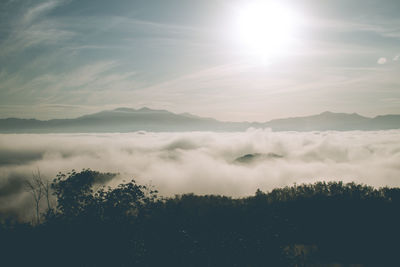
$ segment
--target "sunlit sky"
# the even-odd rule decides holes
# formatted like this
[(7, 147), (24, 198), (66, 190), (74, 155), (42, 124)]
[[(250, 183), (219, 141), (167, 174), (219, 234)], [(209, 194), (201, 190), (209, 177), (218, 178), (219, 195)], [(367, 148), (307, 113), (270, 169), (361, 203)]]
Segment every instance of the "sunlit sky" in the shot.
[(298, 0), (262, 1), (228, 0), (55, 0), (51, 1), (1, 0), (0, 5), (0, 117), (15, 117), (47, 119), (73, 117), (102, 110), (120, 107), (166, 109), (176, 113), (189, 112), (198, 115), (233, 121), (264, 121), (275, 118), (308, 115), (326, 111), (356, 113), (368, 116), (400, 112), (400, 0)]

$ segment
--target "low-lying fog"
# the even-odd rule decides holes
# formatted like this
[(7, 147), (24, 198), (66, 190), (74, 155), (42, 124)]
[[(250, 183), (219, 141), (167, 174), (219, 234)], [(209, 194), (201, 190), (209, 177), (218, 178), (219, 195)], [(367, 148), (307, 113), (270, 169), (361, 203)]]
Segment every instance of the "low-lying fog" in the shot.
[(233, 133), (194, 132), (190, 133), (152, 133), (140, 132), (127, 134), (38, 134), (0, 135), (0, 213), (17, 209), (28, 209), (32, 203), (23, 186), (23, 179), (28, 178), (39, 169), (44, 178), (53, 179), (58, 172), (67, 172), (73, 169), (78, 171), (85, 168), (106, 172), (117, 172), (121, 174), (110, 183), (116, 184), (133, 178), (140, 183), (154, 185), (163, 196), (192, 192), (199, 194), (222, 194), (232, 196), (241, 196), (252, 195), (259, 188), (264, 191), (295, 183), (309, 183), (321, 180), (334, 180), (353, 181), (375, 186), (400, 186), (400, 131), (358, 132), (311, 132), (307, 133), (287, 132), (273, 132), (266, 130), (249, 130), (247, 132)]

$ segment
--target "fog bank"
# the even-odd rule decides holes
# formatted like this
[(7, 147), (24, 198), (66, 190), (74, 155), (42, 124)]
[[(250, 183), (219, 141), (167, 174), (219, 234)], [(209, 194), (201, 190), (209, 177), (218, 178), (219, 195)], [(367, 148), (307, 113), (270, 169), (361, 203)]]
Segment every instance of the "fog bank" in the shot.
[[(153, 133), (141, 132), (126, 134), (41, 134), (0, 135), (0, 211), (9, 210), (30, 205), (27, 201), (28, 196), (22, 185), (23, 177), (30, 177), (38, 168), (44, 177), (52, 180), (59, 171), (64, 172), (86, 168), (106, 172), (116, 172), (121, 174), (110, 183), (115, 184), (133, 178), (140, 183), (154, 185), (164, 196), (192, 192), (199, 194), (221, 194), (238, 197), (254, 194), (257, 188), (267, 191), (273, 188), (298, 183), (307, 183), (322, 180), (334, 180), (353, 181), (375, 186), (400, 186), (400, 131), (358, 132), (310, 132), (306, 133), (288, 132), (273, 132), (266, 130), (248, 130), (247, 132), (235, 133), (194, 132), (190, 133)], [(258, 155), (243, 162), (236, 159), (249, 154)]]

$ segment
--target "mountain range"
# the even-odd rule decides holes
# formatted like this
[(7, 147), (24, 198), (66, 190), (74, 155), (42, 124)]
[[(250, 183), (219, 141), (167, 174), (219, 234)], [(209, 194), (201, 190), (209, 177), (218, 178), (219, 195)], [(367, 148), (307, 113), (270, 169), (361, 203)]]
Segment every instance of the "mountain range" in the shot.
[(108, 110), (71, 119), (59, 119), (45, 120), (12, 118), (0, 119), (0, 133), (74, 133), (117, 132), (151, 131), (156, 132), (199, 131), (215, 131), (219, 132), (228, 131), (243, 131), (251, 127), (256, 128), (270, 128), (274, 131), (325, 131), (329, 130), (340, 131), (363, 130), (361, 131), (377, 130), (400, 129), (400, 115), (386, 115), (378, 116), (373, 118), (365, 117), (355, 113), (351, 114), (343, 113), (324, 112), (317, 115), (279, 119), (263, 122), (225, 122), (210, 118), (199, 117), (188, 113), (177, 114), (164, 110), (157, 110), (146, 108), (137, 109), (125, 108), (119, 108), (112, 110)]

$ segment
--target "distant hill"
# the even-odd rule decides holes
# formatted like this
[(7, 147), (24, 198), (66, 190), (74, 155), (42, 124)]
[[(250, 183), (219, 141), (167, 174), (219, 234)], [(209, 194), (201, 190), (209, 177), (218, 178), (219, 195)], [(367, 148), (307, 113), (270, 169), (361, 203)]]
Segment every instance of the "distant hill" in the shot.
[[(289, 131), (293, 130), (302, 131), (313, 131), (336, 130), (342, 131), (353, 130), (369, 130), (372, 126), (370, 122), (371, 119), (366, 117), (361, 116), (355, 113), (352, 114), (340, 113), (325, 112), (320, 114), (304, 117), (287, 118), (283, 119), (273, 120), (264, 124), (273, 129), (279, 131)], [(398, 120), (400, 123), (400, 114)], [(396, 125), (400, 128), (400, 124)]]
[(126, 108), (118, 108), (113, 110), (102, 111), (94, 114), (86, 115), (73, 119), (56, 119), (44, 121), (33, 119), (20, 119), (16, 118), (0, 119), (0, 133), (68, 133), (121, 132), (145, 131), (164, 132), (193, 131), (243, 131), (251, 127), (256, 128), (270, 128), (274, 131), (319, 131), (334, 130), (339, 131), (362, 130), (377, 130), (400, 129), (400, 115), (385, 115), (372, 118), (364, 117), (354, 113), (352, 114), (325, 112), (317, 115), (273, 120), (264, 123), (252, 122), (224, 122), (211, 118), (204, 118), (187, 113), (177, 114), (164, 110), (155, 110), (147, 108), (136, 109)]
[(221, 122), (211, 118), (204, 118), (185, 113), (183, 114), (177, 114), (164, 110), (155, 110), (147, 108), (136, 109), (124, 108), (119, 108), (112, 110), (102, 111), (94, 114), (86, 115), (73, 119), (56, 119), (44, 121), (33, 119), (20, 119), (16, 118), (0, 119), (0, 133), (73, 133), (82, 132), (86, 133), (97, 132), (117, 132), (150, 131), (160, 132), (165, 131), (240, 131), (248, 128), (247, 124), (228, 122)]
[(329, 130), (344, 131), (349, 131), (358, 130), (362, 131), (373, 130), (377, 130), (400, 129), (400, 115), (388, 115), (378, 116), (374, 118), (370, 118), (362, 116), (356, 113), (349, 114), (343, 113), (323, 112), (321, 114), (303, 117), (298, 117), (274, 120), (264, 123), (263, 125), (272, 129), (275, 131), (325, 131)]
[(284, 156), (273, 153), (269, 153), (265, 154), (261, 153), (254, 153), (252, 154), (247, 154), (243, 156), (239, 157), (235, 159), (234, 163), (247, 164), (249, 164), (265, 160), (281, 159)]

